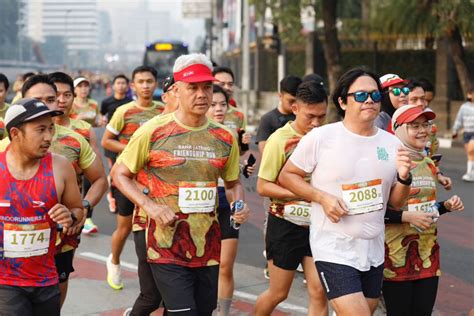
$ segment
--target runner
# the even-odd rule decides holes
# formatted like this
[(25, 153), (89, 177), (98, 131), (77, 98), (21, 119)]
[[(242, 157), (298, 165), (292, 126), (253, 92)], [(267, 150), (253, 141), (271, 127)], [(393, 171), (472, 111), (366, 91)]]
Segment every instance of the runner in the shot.
[[(292, 106), (296, 100), (296, 91), (302, 80), (298, 77), (290, 75), (280, 80), (280, 86), (279, 97), (280, 101), (278, 107), (268, 112), (261, 117), (256, 137), (256, 141), (260, 154), (262, 155), (266, 141), (271, 134), (291, 121), (295, 120), (295, 116), (292, 111)], [(268, 210), (270, 204), (270, 200), (264, 196), (263, 203), (264, 210)], [(266, 239), (265, 235), (268, 216), (268, 212), (265, 211), (264, 228), (263, 232), (264, 240)], [(269, 272), (267, 264), (263, 270), (265, 279), (269, 279)], [(263, 256), (267, 259), (266, 254), (264, 249)]]
[[(4, 119), (6, 112), (8, 108), (9, 104), (5, 102), (6, 98), (8, 94), (9, 84), (8, 78), (2, 73), (0, 73), (0, 119)], [(2, 138), (0, 134), (0, 139)]]
[[(70, 119), (69, 116), (73, 103), (74, 98), (73, 94), (74, 88), (72, 78), (66, 74), (61, 72), (57, 72), (49, 74), (49, 79), (56, 86), (57, 92), (57, 99), (58, 109), (65, 114), (54, 118), (55, 123), (68, 128), (74, 131), (84, 137), (90, 145), (98, 157), (100, 157), (100, 152), (97, 143), (97, 137), (94, 130), (90, 124), (82, 120), (74, 119)], [(93, 223), (92, 219), (93, 209), (92, 205), (98, 204), (103, 193), (99, 190), (93, 189), (92, 190), (90, 184), (87, 190), (84, 188), (83, 192), (85, 204), (84, 206), (87, 210), (87, 217), (82, 232), (85, 233), (93, 233), (98, 231), (98, 227)], [(96, 188), (102, 188), (104, 185), (103, 180), (105, 179), (101, 178), (94, 182)]]
[(271, 135), (266, 143), (260, 167), (257, 188), (259, 194), (270, 198), (271, 202), (268, 218), (266, 237), (266, 251), (270, 276), (270, 287), (258, 297), (255, 307), (255, 315), (270, 315), (278, 304), (287, 298), (298, 265), (302, 262), (308, 289), (309, 299), (308, 315), (327, 315), (328, 311), (326, 297), (317, 275), (317, 271), (313, 262), (309, 241), (309, 230), (311, 205), (307, 202), (299, 199), (292, 193), (278, 184), (277, 179), (280, 171), (302, 137), (314, 128), (321, 126), (325, 120), (327, 108), (327, 95), (323, 86), (315, 84), (310, 80), (299, 85), (296, 95), (296, 102), (292, 105), (295, 121), (291, 121)]
[(58, 225), (66, 232), (80, 229), (79, 223), (83, 217), (80, 195), (74, 176), (74, 171), (66, 159), (48, 152), (54, 133), (54, 125), (51, 117), (62, 113), (58, 111), (52, 111), (43, 103), (34, 99), (21, 99), (6, 112), (6, 123), (11, 143), (5, 152), (0, 153), (0, 177), (4, 183), (0, 186), (0, 233), (2, 237), (2, 260), (0, 260), (0, 298), (1, 314), (22, 316), (37, 315), (60, 315), (60, 292), (58, 286), (58, 276), (54, 262), (55, 248), (55, 236)]
[[(235, 202), (243, 199), (243, 188), (239, 181), (238, 146), (234, 136), (230, 130), (206, 118), (206, 113), (212, 102), (212, 65), (206, 56), (199, 54), (181, 55), (176, 61), (174, 66), (175, 92), (180, 104), (178, 110), (172, 113), (154, 118), (144, 125), (136, 132), (120, 157), (112, 172), (114, 182), (137, 206), (145, 210), (149, 218), (147, 226), (147, 255), (156, 285), (162, 295), (169, 315), (210, 315), (216, 307), (220, 252), (220, 231), (216, 213), (217, 181), (219, 177), (223, 178), (227, 190)], [(241, 211), (232, 216), (237, 223), (242, 223), (250, 216), (246, 204)], [(147, 197), (132, 181), (137, 173), (139, 181), (151, 191)]]
[[(129, 86), (129, 78), (121, 73), (113, 78), (112, 85), (113, 95), (103, 100), (102, 102), (100, 111), (101, 115), (101, 119), (100, 126), (106, 126), (112, 117), (115, 112), (117, 108), (134, 100), (128, 97), (127, 93)], [(108, 166), (110, 170), (117, 157), (117, 154), (106, 149), (104, 149), (104, 154), (107, 160)], [(107, 199), (109, 203), (109, 209), (112, 213), (116, 213), (116, 202), (112, 195), (112, 190), (110, 190), (107, 195)], [(110, 177), (109, 179), (109, 186), (110, 184)]]
[(24, 74), (19, 76), (19, 78), (17, 75), (17, 81), (15, 81), (14, 88), (13, 88), (15, 93), (16, 92), (15, 96), (12, 100), (11, 103), (14, 104), (14, 103), (22, 98), (22, 87), (24, 83), (29, 78), (35, 75), (36, 74), (32, 72), (28, 72)]
[(224, 121), (224, 125), (233, 130), (237, 133), (239, 141), (240, 152), (242, 156), (248, 149), (243, 150), (243, 144), (248, 145), (251, 140), (251, 134), (245, 132), (247, 125), (247, 121), (245, 115), (242, 111), (238, 110), (236, 102), (233, 98), (234, 79), (234, 75), (231, 69), (227, 67), (215, 67), (213, 70), (213, 74), (216, 79), (213, 83), (222, 87), (229, 97), (229, 105), (233, 105), (228, 108)]
[[(236, 228), (230, 223), (231, 209), (227, 198), (223, 180), (219, 178), (218, 185), (218, 206), (217, 210), (219, 223), (221, 231), (221, 249), (218, 288), (218, 299), (217, 314), (220, 316), (225, 316), (229, 315), (234, 289), (234, 283), (233, 268), (237, 253), (239, 233), (239, 229)], [(218, 123), (223, 124), (229, 107), (229, 96), (221, 86), (214, 84), (213, 89), (212, 103), (207, 113), (208, 118), (213, 120)], [(255, 166), (246, 168), (250, 176), (255, 170)]]
[(384, 273), (383, 294), (388, 315), (431, 316), (436, 297), (440, 273), (440, 250), (437, 241), (437, 219), (442, 214), (453, 211), (460, 211), (464, 209), (461, 199), (455, 195), (446, 201), (436, 202), (437, 191), (436, 186), (436, 173), (437, 169), (434, 163), (426, 154), (424, 150), (431, 127), (431, 122), (435, 117), (435, 113), (429, 110), (425, 112), (421, 107), (414, 105), (408, 105), (396, 110), (392, 118), (395, 134), (410, 152), (410, 158), (416, 166), (412, 171), (413, 180), (408, 201), (398, 213), (398, 219), (385, 227), (385, 266)]
[(174, 89), (174, 79), (172, 75), (166, 78), (163, 82), (163, 93), (161, 97), (164, 104), (165, 104), (165, 108), (162, 114), (170, 113), (176, 111), (179, 105), (178, 106), (178, 102)]
[(405, 87), (408, 81), (401, 78), (395, 74), (387, 74), (379, 78), (382, 88), (382, 92), (381, 111), (375, 121), (375, 125), (379, 128), (387, 131), (393, 134), (393, 132), (391, 129), (391, 118), (396, 109), (404, 105), (408, 105), (408, 95), (410, 91), (409, 88)]
[[(132, 76), (132, 81), (131, 86), (137, 96), (137, 100), (129, 103), (118, 108), (115, 112), (107, 126), (102, 139), (102, 146), (106, 149), (117, 154), (121, 153), (128, 143), (134, 132), (142, 125), (162, 112), (164, 108), (162, 104), (153, 101), (153, 93), (157, 85), (157, 73), (154, 68), (146, 66), (141, 66), (134, 69)], [(112, 251), (107, 260), (107, 280), (110, 287), (116, 290), (123, 288), (120, 264), (120, 257), (127, 238), (132, 230), (132, 222), (135, 205), (122, 194), (112, 182), (112, 192), (117, 204), (118, 215), (117, 218), (117, 227), (112, 236)]]
[(290, 75), (280, 81), (279, 99), (280, 101), (278, 106), (274, 109), (268, 112), (261, 117), (256, 137), (256, 141), (260, 152), (262, 154), (267, 139), (272, 133), (286, 124), (286, 123), (295, 119), (295, 117), (292, 111), (292, 105), (296, 100), (296, 91), (302, 80), (298, 77)]
[(89, 80), (81, 76), (74, 79), (74, 95), (75, 93), (74, 103), (72, 109), (70, 113), (70, 117), (74, 119), (80, 119), (86, 121), (94, 127), (98, 126), (100, 113), (97, 101), (90, 98), (90, 84)]
[[(296, 195), (312, 203), (310, 234), (311, 249), (321, 281), (332, 306), (338, 315), (371, 315), (375, 310), (380, 295), (383, 275), (384, 249), (384, 216), (387, 202), (395, 208), (403, 207), (409, 192), (411, 180), (410, 168), (411, 162), (407, 150), (402, 148), (398, 138), (375, 127), (374, 122), (380, 110), (381, 92), (382, 88), (375, 74), (357, 67), (347, 72), (338, 80), (332, 99), (344, 121), (323, 126), (313, 130), (303, 137), (280, 173), (278, 180), (282, 185)], [(311, 185), (304, 180), (309, 172), (311, 176)]]
[[(50, 151), (60, 155), (66, 157), (73, 166), (76, 173), (77, 183), (81, 189), (82, 175), (92, 183), (91, 190), (83, 201), (84, 213), (87, 214), (88, 204), (92, 207), (96, 205), (107, 189), (107, 183), (104, 169), (100, 158), (96, 156), (91, 147), (82, 136), (68, 128), (55, 124), (55, 133), (51, 144)], [(59, 278), (61, 294), (61, 306), (64, 302), (67, 294), (69, 274), (75, 271), (73, 265), (74, 250), (79, 246), (80, 229), (77, 234), (71, 235), (58, 234), (58, 238), (57, 253), (55, 257)], [(25, 82), (22, 88), (22, 94), (28, 98), (34, 98), (43, 102), (52, 110), (58, 110), (57, 95), (57, 90), (55, 84), (51, 82), (47, 75), (34, 75)], [(86, 217), (85, 215), (79, 224), (78, 222), (79, 227), (83, 227)]]
[(456, 119), (453, 126), (452, 133), (452, 137), (455, 139), (462, 128), (464, 134), (463, 138), (464, 146), (467, 158), (467, 167), (466, 174), (463, 175), (462, 179), (467, 182), (474, 182), (474, 83), (470, 88), (467, 94), (467, 101), (462, 105), (457, 114)]

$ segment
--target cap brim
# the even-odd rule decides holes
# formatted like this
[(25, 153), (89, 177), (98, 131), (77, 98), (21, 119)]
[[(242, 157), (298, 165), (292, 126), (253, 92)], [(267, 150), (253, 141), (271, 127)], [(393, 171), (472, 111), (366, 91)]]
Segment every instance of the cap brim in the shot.
[(182, 79), (181, 81), (189, 83), (193, 83), (213, 81), (217, 81), (217, 80), (214, 76), (208, 75), (196, 75), (194, 76), (190, 76)]
[(83, 82), (87, 82), (90, 86), (90, 84), (89, 80), (85, 78), (82, 78), (78, 80), (77, 78), (74, 82), (74, 87), (76, 87)]
[(46, 115), (50, 115), (52, 117), (59, 116), (64, 114), (64, 112), (57, 110), (46, 110), (48, 111), (43, 111), (35, 114), (30, 117), (26, 118), (28, 119), (23, 120), (23, 122), (27, 122), (35, 119)]
[(406, 80), (399, 78), (400, 79), (395, 79), (382, 85), (382, 88), (387, 88), (395, 85), (402, 84), (407, 84), (408, 82), (408, 80)]
[(405, 123), (409, 123), (414, 121), (421, 116), (425, 116), (427, 119), (428, 120), (433, 120), (436, 118), (436, 114), (434, 112), (430, 111), (426, 111), (415, 113), (406, 118), (402, 124)]

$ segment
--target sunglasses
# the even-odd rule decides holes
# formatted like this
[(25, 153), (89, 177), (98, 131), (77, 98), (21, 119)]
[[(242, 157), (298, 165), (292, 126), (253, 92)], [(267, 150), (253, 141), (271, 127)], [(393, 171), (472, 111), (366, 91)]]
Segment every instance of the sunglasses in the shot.
[(406, 87), (401, 88), (397, 87), (394, 88), (389, 90), (389, 91), (393, 93), (394, 96), (399, 96), (402, 92), (405, 96), (408, 95), (410, 92), (410, 88)]
[(373, 102), (380, 102), (382, 98), (382, 94), (378, 91), (366, 92), (368, 91), (356, 91), (358, 92), (348, 93), (347, 96), (353, 96), (355, 101), (358, 102), (365, 102), (368, 98), (370, 94), (370, 96)]

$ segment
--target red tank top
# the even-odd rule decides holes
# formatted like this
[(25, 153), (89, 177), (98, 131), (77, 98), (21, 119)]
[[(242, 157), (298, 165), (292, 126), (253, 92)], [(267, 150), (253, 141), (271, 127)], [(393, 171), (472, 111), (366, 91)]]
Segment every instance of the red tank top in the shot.
[(58, 201), (53, 173), (51, 152), (41, 160), (39, 168), (35, 176), (28, 180), (17, 180), (9, 172), (6, 161), (6, 152), (0, 153), (0, 178), (2, 183), (0, 187), (0, 284), (15, 286), (49, 286), (59, 282), (54, 260), (55, 250), (55, 237), (57, 224), (52, 221), (47, 213)]

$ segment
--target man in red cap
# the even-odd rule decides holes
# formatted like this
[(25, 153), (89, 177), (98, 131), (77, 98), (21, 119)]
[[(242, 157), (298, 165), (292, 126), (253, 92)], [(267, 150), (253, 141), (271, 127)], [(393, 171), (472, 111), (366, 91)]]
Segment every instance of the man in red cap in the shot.
[[(216, 306), (220, 253), (220, 229), (216, 211), (217, 181), (219, 177), (223, 179), (226, 189), (236, 202), (244, 198), (243, 188), (239, 180), (239, 151), (236, 139), (228, 128), (207, 119), (206, 114), (212, 102), (212, 65), (208, 58), (201, 54), (182, 55), (176, 60), (173, 70), (175, 84), (173, 88), (180, 105), (175, 112), (153, 118), (136, 131), (122, 153), (112, 171), (113, 182), (138, 207), (145, 211), (148, 218), (146, 227), (147, 237), (147, 257), (157, 287), (163, 298), (169, 315), (211, 315)], [(241, 223), (246, 221), (249, 215), (248, 207), (244, 205), (243, 210), (233, 215), (234, 222)], [(134, 177), (145, 189), (141, 190), (134, 181)]]

